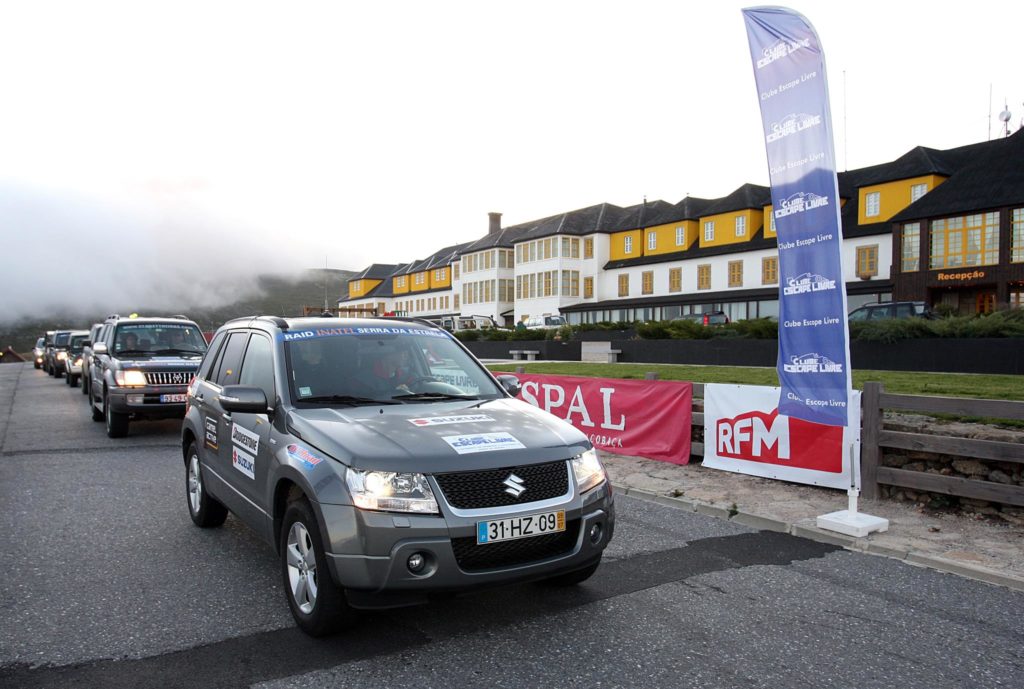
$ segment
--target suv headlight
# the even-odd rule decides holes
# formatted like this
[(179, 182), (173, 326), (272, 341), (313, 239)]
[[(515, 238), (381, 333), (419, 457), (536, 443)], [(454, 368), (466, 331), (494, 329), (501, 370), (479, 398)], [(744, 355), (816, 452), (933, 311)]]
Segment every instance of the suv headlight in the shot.
[(403, 473), (376, 471), (364, 471), (349, 469), (346, 473), (346, 483), (352, 495), (354, 504), (361, 509), (384, 511), (409, 512), (424, 514), (438, 514), (438, 505), (424, 476), (418, 473)]
[(142, 371), (136, 370), (117, 370), (114, 375), (115, 381), (118, 386), (131, 387), (141, 387), (147, 385), (145, 375)]
[(59, 351), (61, 352), (58, 352), (56, 357), (58, 361), (63, 361), (67, 359), (68, 357), (67, 353), (63, 351)]
[(606, 473), (598, 458), (596, 450), (590, 449), (571, 460), (573, 470), (580, 493), (584, 493), (598, 486), (606, 480)]

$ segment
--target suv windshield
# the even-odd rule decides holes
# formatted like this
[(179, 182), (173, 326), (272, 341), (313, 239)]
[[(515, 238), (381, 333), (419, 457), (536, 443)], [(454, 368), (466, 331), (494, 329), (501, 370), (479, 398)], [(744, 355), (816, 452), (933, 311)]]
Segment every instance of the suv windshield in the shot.
[(65, 332), (63, 333), (57, 333), (54, 338), (54, 345), (58, 347), (62, 347), (67, 346), (70, 337), (70, 333)]
[(161, 355), (174, 356), (203, 355), (207, 349), (205, 340), (197, 327), (187, 323), (125, 323), (118, 325), (114, 340), (113, 349), (114, 354), (125, 354), (157, 356)]
[(287, 360), (293, 399), (314, 404), (358, 405), (397, 401), (415, 403), (456, 399), (496, 399), (504, 396), (485, 370), (443, 331), (397, 326), (394, 327), (320, 328), (285, 333)]
[(82, 344), (89, 336), (84, 334), (82, 335), (75, 335), (71, 337), (70, 344), (70, 349), (74, 351), (79, 352), (84, 348)]

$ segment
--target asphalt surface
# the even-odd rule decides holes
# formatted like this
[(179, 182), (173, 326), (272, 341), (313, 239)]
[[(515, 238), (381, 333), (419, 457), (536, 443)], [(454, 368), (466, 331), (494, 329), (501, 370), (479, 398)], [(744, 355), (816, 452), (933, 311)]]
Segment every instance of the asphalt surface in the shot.
[(232, 516), (221, 530), (197, 530), (187, 516), (177, 422), (133, 423), (129, 438), (111, 441), (90, 418), (83, 395), (27, 365), (0, 365), (0, 505), (0, 687), (521, 687), (525, 686), (762, 687), (1024, 687), (1024, 593), (780, 533), (756, 529), (620, 494), (616, 535), (596, 576), (571, 590), (529, 584), (436, 601), (425, 606), (364, 615), (358, 627), (326, 640), (311, 640), (294, 628), (280, 585), (276, 555)]

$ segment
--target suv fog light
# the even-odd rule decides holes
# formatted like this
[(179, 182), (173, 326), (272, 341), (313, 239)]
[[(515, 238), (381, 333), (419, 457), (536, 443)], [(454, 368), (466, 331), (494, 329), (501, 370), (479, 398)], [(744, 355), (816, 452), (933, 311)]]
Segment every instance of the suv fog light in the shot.
[(411, 573), (418, 574), (422, 572), (426, 564), (426, 558), (420, 553), (414, 553), (408, 558), (407, 565)]
[(128, 404), (139, 405), (144, 403), (144, 395), (126, 395)]
[(598, 544), (603, 536), (603, 530), (601, 524), (593, 524), (589, 530), (589, 534), (590, 540), (592, 544)]

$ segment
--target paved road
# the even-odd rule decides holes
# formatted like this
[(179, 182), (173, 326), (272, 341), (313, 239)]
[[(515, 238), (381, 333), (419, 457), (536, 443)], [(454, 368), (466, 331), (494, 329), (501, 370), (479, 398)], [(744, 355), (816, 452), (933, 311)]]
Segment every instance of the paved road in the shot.
[(7, 687), (437, 687), (824, 687), (1024, 687), (1024, 594), (905, 564), (620, 496), (618, 529), (603, 566), (588, 583), (570, 591), (525, 585), (440, 601), (427, 606), (365, 615), (360, 627), (327, 640), (311, 640), (294, 629), (280, 586), (274, 553), (231, 517), (223, 529), (204, 531), (192, 527), (184, 502), (184, 472), (177, 446), (177, 423), (136, 423), (128, 439), (110, 440), (89, 416), (83, 396), (26, 365), (0, 365), (0, 652), (0, 686)]

